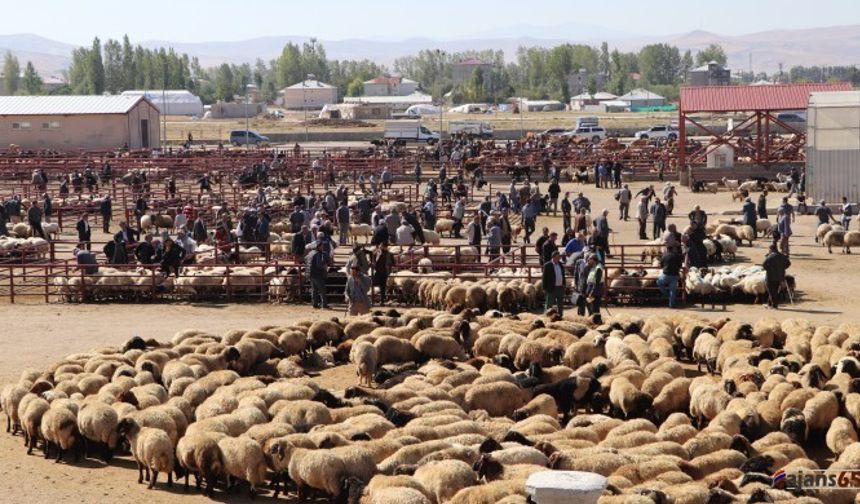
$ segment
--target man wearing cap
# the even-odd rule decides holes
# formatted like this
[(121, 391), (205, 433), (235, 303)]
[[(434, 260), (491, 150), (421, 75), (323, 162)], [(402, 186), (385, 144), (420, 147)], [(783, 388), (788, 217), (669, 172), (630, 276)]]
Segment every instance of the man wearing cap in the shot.
[(353, 254), (348, 258), (346, 266), (347, 270), (348, 271), (354, 267), (358, 267), (361, 273), (365, 275), (370, 271), (370, 263), (367, 252), (364, 245), (356, 244), (353, 248)]
[(563, 300), (565, 288), (565, 273), (564, 268), (560, 261), (561, 257), (557, 249), (551, 256), (550, 260), (545, 263), (543, 268), (542, 281), (545, 292), (545, 311), (554, 306), (560, 316), (563, 311)]
[(744, 204), (741, 208), (741, 214), (743, 217), (743, 222), (745, 226), (749, 226), (753, 228), (753, 232), (758, 239), (758, 233), (755, 228), (756, 217), (755, 205), (749, 197), (744, 200)]

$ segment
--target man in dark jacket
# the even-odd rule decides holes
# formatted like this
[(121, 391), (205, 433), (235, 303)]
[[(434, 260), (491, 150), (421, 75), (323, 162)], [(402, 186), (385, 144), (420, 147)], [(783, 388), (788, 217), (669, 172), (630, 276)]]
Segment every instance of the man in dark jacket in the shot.
[(328, 307), (326, 293), (326, 282), (328, 274), (328, 267), (329, 261), (328, 256), (324, 250), (323, 244), (318, 242), (316, 249), (307, 254), (305, 259), (311, 286), (311, 295), (313, 307), (327, 309)]
[(104, 197), (99, 206), (99, 211), (102, 218), (103, 230), (104, 233), (108, 233), (110, 232), (109, 228), (111, 220), (112, 214), (112, 203), (110, 195)]
[(541, 254), (542, 262), (546, 263), (550, 261), (554, 255), (558, 253), (557, 238), (557, 232), (551, 232), (549, 236), (543, 243), (541, 249)]
[(563, 309), (563, 301), (565, 289), (565, 272), (564, 267), (560, 262), (561, 257), (557, 250), (552, 255), (551, 259), (543, 265), (542, 282), (546, 295), (545, 302), (545, 311), (551, 307), (555, 307), (559, 315), (562, 315)]
[(198, 216), (194, 223), (192, 232), (192, 236), (195, 241), (199, 244), (204, 243), (208, 240), (208, 232), (201, 216), (198, 213)]
[(388, 242), (387, 240), (380, 243), (374, 255), (373, 261), (374, 265), (373, 280), (373, 284), (379, 288), (380, 296), (380, 303), (383, 307), (386, 303), (387, 285), (388, 279), (396, 263), (395, 256), (389, 251)]
[(78, 248), (84, 248), (89, 251), (91, 248), (91, 228), (88, 219), (88, 213), (83, 213), (76, 224), (76, 229), (78, 236)]
[(27, 214), (28, 222), (32, 229), (34, 236), (37, 234), (43, 239), (47, 239), (47, 238), (42, 228), (42, 211), (36, 202), (33, 202), (28, 210)]
[(128, 226), (126, 222), (122, 221), (120, 223), (120, 231), (114, 235), (115, 241), (123, 242), (128, 245), (134, 244), (138, 240), (140, 236), (140, 232)]
[(653, 220), (652, 225), (652, 239), (656, 240), (661, 237), (666, 228), (667, 211), (665, 206), (658, 197), (649, 209)]
[(335, 215), (339, 233), (339, 245), (347, 245), (350, 222), (350, 212), (346, 201), (341, 201), (340, 205), (337, 209)]
[(298, 233), (301, 229), (304, 222), (304, 215), (301, 210), (301, 208), (297, 206), (289, 216), (289, 220), (291, 228), (291, 233)]
[(558, 197), (560, 193), (560, 186), (557, 181), (553, 180), (550, 184), (548, 188), (548, 192), (550, 199), (550, 204), (553, 210), (553, 215), (557, 215), (558, 205)]
[(42, 196), (43, 204), (43, 208), (44, 218), (45, 222), (51, 222), (51, 218), (53, 214), (53, 203), (48, 193), (44, 193)]
[(661, 274), (657, 280), (657, 284), (662, 294), (668, 296), (670, 308), (675, 308), (681, 268), (683, 260), (678, 247), (674, 246), (668, 246), (666, 251), (661, 258), (660, 263), (662, 270)]
[(371, 240), (371, 246), (378, 246), (384, 243), (388, 243), (390, 238), (388, 230), (384, 220), (381, 220), (378, 225), (374, 229), (373, 234)]
[(142, 265), (151, 265), (160, 262), (156, 255), (156, 250), (152, 243), (153, 235), (147, 234), (142, 242), (139, 243), (134, 252), (135, 257)]
[(768, 295), (768, 301), (767, 305), (769, 308), (778, 309), (779, 291), (785, 280), (785, 275), (786, 271), (791, 265), (790, 260), (784, 255), (778, 251), (776, 244), (771, 244), (767, 255), (762, 265), (766, 273), (766, 284)]
[(756, 227), (757, 215), (756, 209), (756, 205), (751, 201), (751, 198), (747, 197), (744, 202), (742, 209), (743, 224), (747, 225), (752, 227), (757, 237)]
[(306, 246), (313, 241), (313, 235), (307, 226), (301, 226), (300, 231), (294, 235), (292, 242), (292, 253), (298, 258), (304, 257), (306, 250)]
[(563, 215), (563, 230), (566, 231), (571, 228), (571, 218), (572, 206), (569, 200), (569, 193), (565, 193), (565, 197), (561, 202), (561, 208)]

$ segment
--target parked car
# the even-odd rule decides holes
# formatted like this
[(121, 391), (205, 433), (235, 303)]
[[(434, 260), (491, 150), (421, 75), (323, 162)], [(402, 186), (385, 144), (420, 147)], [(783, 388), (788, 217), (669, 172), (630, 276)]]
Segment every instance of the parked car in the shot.
[(676, 128), (670, 125), (662, 125), (660, 126), (653, 126), (649, 129), (640, 131), (635, 134), (635, 138), (640, 139), (652, 139), (667, 138), (671, 140), (674, 140), (678, 138), (678, 132)]
[(782, 122), (789, 123), (806, 123), (807, 120), (804, 112), (785, 112), (776, 114), (776, 119)]
[(450, 121), (448, 124), (448, 131), (449, 135), (460, 134), (469, 135), (484, 138), (492, 138), (494, 133), (493, 127), (490, 123), (479, 121)]
[(606, 137), (606, 132), (605, 128), (597, 126), (592, 127), (580, 127), (565, 134), (567, 136), (578, 138), (587, 138), (593, 143), (598, 143)]
[(258, 132), (251, 130), (232, 130), (230, 133), (229, 142), (236, 146), (248, 144), (249, 145), (258, 145), (263, 143), (267, 143), (270, 141), (268, 137), (260, 134)]

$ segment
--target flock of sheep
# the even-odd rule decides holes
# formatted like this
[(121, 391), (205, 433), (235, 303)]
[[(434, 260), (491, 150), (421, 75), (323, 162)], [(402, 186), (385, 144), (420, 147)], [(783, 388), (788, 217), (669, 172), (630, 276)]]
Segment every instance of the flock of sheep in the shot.
[[(109, 464), (113, 455), (129, 452), (139, 466), (138, 483), (148, 479), (150, 488), (176, 475), (189, 484), (188, 475), (208, 494), (245, 485), (253, 495), (268, 485), (276, 495), (296, 491), (300, 501), (318, 495), (330, 502), (525, 504), (525, 481), (531, 474), (552, 469), (595, 472), (609, 478), (601, 503), (858, 502), (855, 491), (775, 489), (772, 473), (860, 467), (860, 361), (860, 324), (813, 325), (802, 319), (761, 319), (752, 325), (726, 319), (710, 320), (686, 313), (642, 318), (620, 315), (605, 321), (569, 315), (463, 311), (456, 314), (417, 307), (401, 313), (391, 310), (348, 319), (304, 320), (287, 325), (214, 334), (196, 330), (180, 330), (168, 343), (134, 337), (122, 345), (73, 354), (42, 369), (28, 369), (0, 395), (9, 433), (22, 435), (27, 451), (42, 450), (46, 458), (99, 457)], [(320, 370), (353, 361), (360, 385), (329, 391), (313, 379)], [(461, 295), (468, 306), (471, 289)]]

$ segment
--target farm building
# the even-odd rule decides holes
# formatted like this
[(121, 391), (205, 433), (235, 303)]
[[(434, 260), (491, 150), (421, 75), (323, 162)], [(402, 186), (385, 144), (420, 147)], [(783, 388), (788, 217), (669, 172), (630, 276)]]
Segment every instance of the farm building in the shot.
[(390, 118), (390, 110), (388, 105), (382, 104), (365, 104), (346, 103), (342, 104), (328, 104), (324, 105), (318, 116), (321, 119), (371, 120), (382, 120)]
[(628, 102), (631, 111), (636, 111), (653, 107), (661, 107), (666, 105), (667, 101), (665, 97), (641, 88), (637, 88), (617, 98), (618, 100)]
[(225, 102), (219, 101), (209, 106), (209, 116), (213, 119), (254, 117), (261, 114), (265, 114), (267, 110), (266, 103)]
[(720, 64), (715, 61), (711, 61), (701, 66), (690, 70), (687, 75), (687, 83), (692, 86), (726, 86), (731, 84), (731, 71), (723, 65)]
[(203, 103), (199, 97), (186, 90), (167, 90), (163, 91), (151, 90), (131, 90), (122, 92), (122, 96), (144, 96), (154, 105), (159, 109), (160, 113), (169, 116), (194, 116), (201, 117), (203, 114)]
[(306, 80), (285, 88), (279, 92), (280, 105), (287, 109), (301, 110), (306, 108), (309, 109), (322, 109), (325, 105), (336, 104), (338, 101), (338, 92), (337, 87), (317, 80)]
[(616, 95), (606, 92), (598, 92), (592, 95), (586, 92), (572, 97), (570, 99), (570, 104), (571, 110), (578, 111), (588, 111), (590, 106), (595, 111), (597, 111), (600, 104), (607, 101), (617, 99)]
[(824, 198), (829, 202), (839, 202), (842, 196), (847, 196), (850, 201), (860, 201), (860, 130), (860, 91), (844, 91), (840, 92), (815, 92), (810, 94), (807, 118), (807, 175), (808, 193), (816, 200)]
[(398, 75), (392, 76), (382, 76), (363, 82), (364, 96), (407, 96), (416, 92), (418, 87), (418, 82)]
[(50, 149), (63, 151), (74, 150), (112, 150), (127, 146), (132, 149), (160, 147), (159, 110), (144, 96), (120, 96), (12, 96), (0, 97), (0, 145), (16, 144), (24, 149)]
[(351, 103), (373, 105), (385, 105), (389, 106), (392, 112), (403, 112), (411, 106), (418, 104), (429, 105), (433, 103), (432, 96), (420, 92), (416, 92), (406, 96), (372, 96), (344, 97), (344, 103)]

